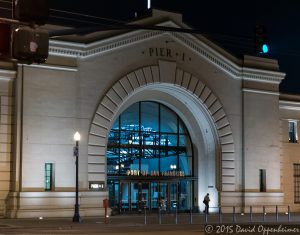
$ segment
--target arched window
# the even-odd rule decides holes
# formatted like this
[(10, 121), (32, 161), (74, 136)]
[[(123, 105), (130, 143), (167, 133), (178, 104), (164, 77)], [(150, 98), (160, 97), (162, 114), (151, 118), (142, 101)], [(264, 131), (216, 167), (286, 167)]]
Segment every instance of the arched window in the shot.
[(107, 154), (107, 172), (108, 176), (176, 176), (193, 176), (193, 158), (191, 142), (186, 128), (184, 124), (180, 119), (177, 114), (162, 104), (154, 102), (143, 101), (133, 104), (122, 113), (117, 119), (113, 125), (108, 137)]

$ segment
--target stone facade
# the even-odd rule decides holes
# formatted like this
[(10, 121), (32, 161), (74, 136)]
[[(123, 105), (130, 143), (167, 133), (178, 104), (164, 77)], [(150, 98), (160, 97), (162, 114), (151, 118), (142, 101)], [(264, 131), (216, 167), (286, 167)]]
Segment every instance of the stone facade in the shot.
[[(73, 134), (78, 130), (82, 137), (79, 148), (79, 179), (81, 216), (104, 215), (102, 200), (109, 196), (106, 188), (96, 191), (90, 189), (89, 182), (106, 182), (106, 147), (108, 134), (117, 116), (134, 102), (146, 100), (160, 102), (175, 111), (184, 122), (191, 136), (196, 163), (195, 176), (199, 178), (195, 197), (197, 205), (201, 208), (203, 196), (210, 191), (213, 207), (238, 205), (237, 209), (242, 210), (251, 205), (259, 207), (263, 205), (291, 205), (293, 210), (299, 209), (294, 200), (292, 167), (297, 161), (298, 144), (288, 144), (288, 119), (299, 120), (299, 96), (287, 97), (279, 94), (279, 85), (285, 74), (280, 71), (276, 60), (250, 56), (239, 59), (234, 57), (202, 36), (170, 32), (139, 30), (131, 32), (118, 32), (111, 35), (105, 32), (82, 36), (72, 36), (50, 41), (50, 55), (46, 64), (38, 65), (19, 65), (9, 68), (2, 67), (0, 81), (0, 190), (0, 216), (15, 217), (31, 217), (72, 216), (74, 208), (75, 186), (75, 159), (73, 155)], [(137, 23), (149, 23), (173, 27), (186, 27), (182, 22), (181, 15), (154, 10), (153, 16)], [(52, 163), (55, 167), (55, 180), (51, 191), (45, 191), (45, 163)], [(266, 175), (266, 190), (261, 191), (260, 178), (261, 169)]]

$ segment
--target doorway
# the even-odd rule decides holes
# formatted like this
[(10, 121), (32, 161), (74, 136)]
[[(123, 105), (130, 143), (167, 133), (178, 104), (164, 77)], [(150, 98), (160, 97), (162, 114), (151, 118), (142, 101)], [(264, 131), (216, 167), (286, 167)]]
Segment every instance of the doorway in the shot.
[(119, 208), (120, 212), (140, 212), (144, 210), (153, 211), (157, 211), (159, 208), (163, 211), (167, 211), (169, 212), (176, 209), (183, 211), (187, 211), (193, 208), (193, 202), (192, 198), (193, 192), (193, 180), (180, 180), (172, 181), (168, 180), (158, 181), (141, 181), (135, 180), (131, 181), (123, 180), (112, 180), (108, 181), (110, 205), (113, 208)]

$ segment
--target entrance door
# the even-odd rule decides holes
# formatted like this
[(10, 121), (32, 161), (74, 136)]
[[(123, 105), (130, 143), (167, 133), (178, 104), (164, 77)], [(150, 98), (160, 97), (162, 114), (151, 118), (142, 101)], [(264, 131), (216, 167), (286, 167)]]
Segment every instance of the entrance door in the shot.
[(178, 206), (178, 183), (176, 182), (171, 182), (170, 185), (170, 208), (171, 210), (175, 210)]
[(130, 205), (131, 205), (130, 209), (133, 211), (137, 210), (138, 211), (140, 212), (146, 208), (149, 209), (150, 194), (149, 191), (149, 183), (147, 182), (131, 182), (131, 190)]
[(119, 182), (117, 181), (112, 181), (108, 183), (109, 197), (109, 204), (110, 208), (118, 208), (119, 206)]
[(129, 204), (130, 200), (129, 199), (130, 187), (130, 183), (126, 182), (121, 182), (120, 185), (120, 207), (122, 211), (125, 211), (129, 210)]
[(131, 205), (130, 209), (132, 210), (136, 210), (138, 209), (139, 193), (139, 187), (140, 183), (138, 182), (132, 182), (130, 183), (131, 185), (131, 190), (130, 205)]
[(160, 198), (159, 197), (160, 205), (160, 209), (163, 211), (165, 211), (169, 209), (169, 198), (168, 183), (166, 182), (161, 182), (160, 185), (160, 196), (159, 194)]
[(141, 185), (141, 197), (140, 199), (141, 203), (141, 207), (143, 207), (142, 209), (144, 208), (149, 209), (150, 193), (149, 187), (149, 183), (147, 182), (143, 182)]
[(151, 182), (151, 189), (150, 208), (151, 210), (155, 210), (158, 209), (159, 203), (159, 184), (156, 182)]
[(175, 182), (171, 181), (155, 181), (151, 182), (145, 181), (120, 181), (120, 183), (117, 181), (109, 184), (109, 189), (110, 199), (112, 204), (110, 206), (112, 207), (118, 203), (120, 208), (122, 212), (129, 211), (136, 211), (140, 212), (145, 209), (153, 211), (158, 210), (159, 207), (163, 211), (168, 211), (177, 209), (180, 210), (189, 210), (193, 207), (192, 186), (192, 181), (181, 181)]

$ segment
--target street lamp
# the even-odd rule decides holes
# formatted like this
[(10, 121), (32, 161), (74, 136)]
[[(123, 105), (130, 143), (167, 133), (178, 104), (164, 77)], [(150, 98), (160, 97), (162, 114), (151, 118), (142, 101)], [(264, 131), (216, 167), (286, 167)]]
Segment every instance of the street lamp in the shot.
[(76, 198), (74, 214), (73, 218), (73, 222), (81, 222), (81, 220), (79, 212), (78, 194), (78, 165), (79, 147), (80, 136), (79, 132), (76, 132), (74, 135), (74, 139), (76, 142), (76, 146), (74, 148), (74, 155), (76, 158)]

